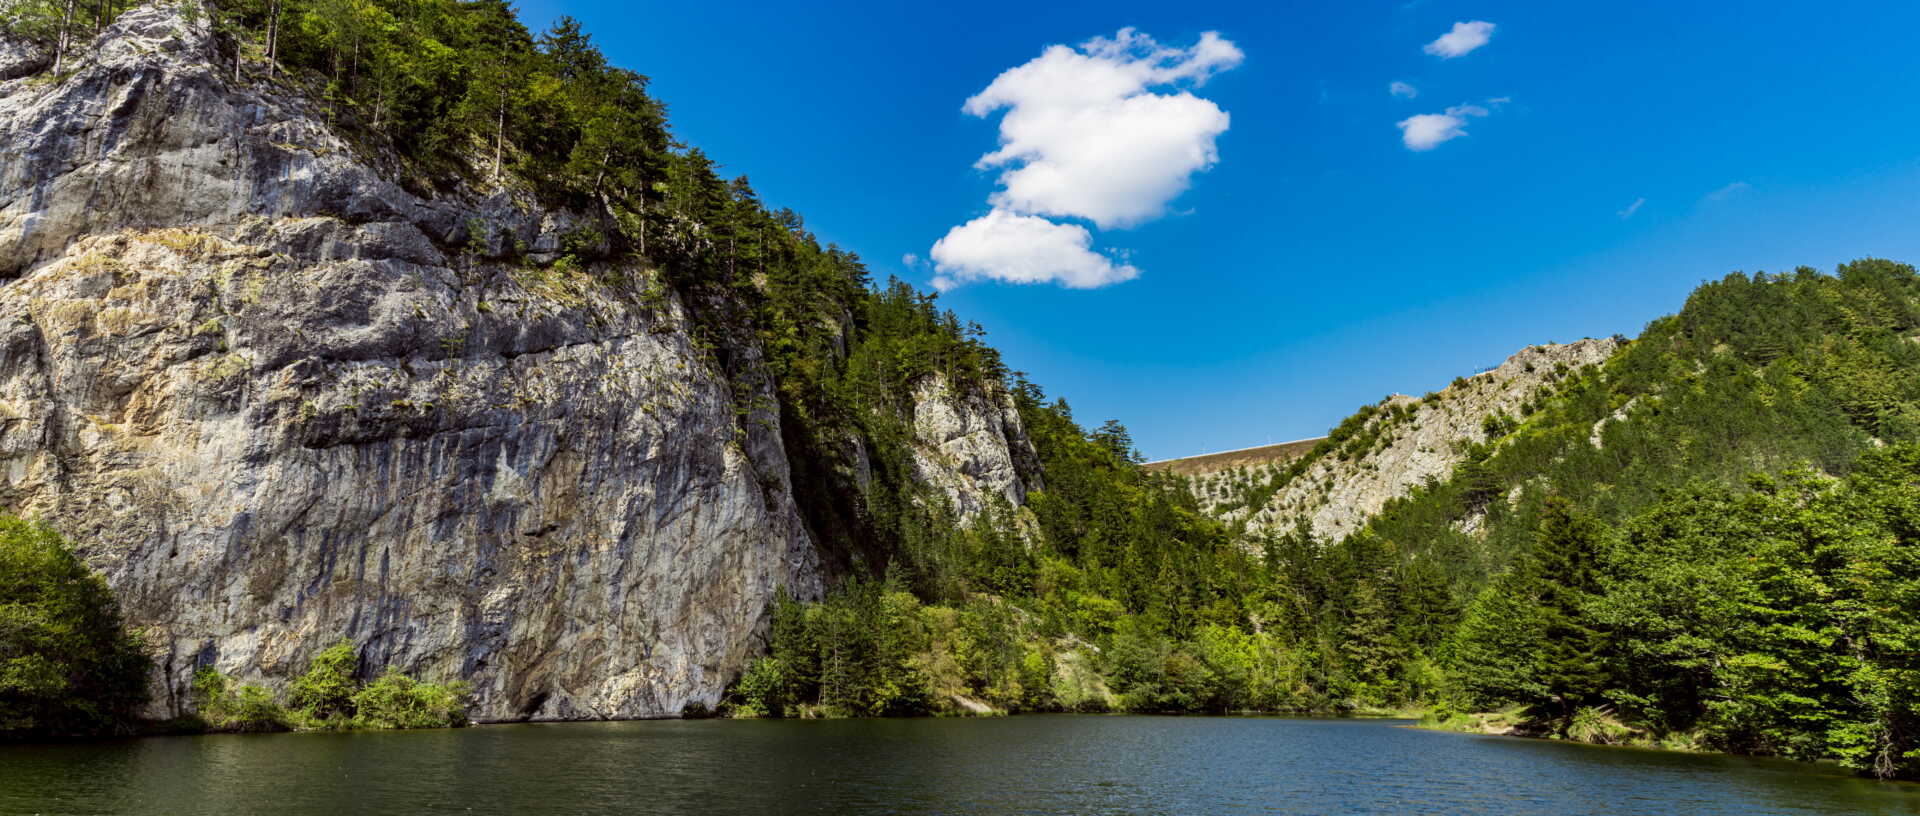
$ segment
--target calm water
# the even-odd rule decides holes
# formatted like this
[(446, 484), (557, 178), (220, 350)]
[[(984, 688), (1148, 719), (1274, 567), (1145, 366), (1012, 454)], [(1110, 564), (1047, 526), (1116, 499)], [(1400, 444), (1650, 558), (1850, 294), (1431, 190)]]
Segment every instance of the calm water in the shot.
[(1920, 786), (1874, 783), (1791, 763), (1595, 747), (1412, 730), (1390, 721), (1285, 719), (1031, 716), (984, 720), (814, 721), (682, 721), (498, 726), (431, 732), (153, 738), (97, 744), (0, 748), (0, 813), (340, 814), (345, 813), (738, 813), (1203, 814), (1226, 813), (1833, 814), (1920, 813)]

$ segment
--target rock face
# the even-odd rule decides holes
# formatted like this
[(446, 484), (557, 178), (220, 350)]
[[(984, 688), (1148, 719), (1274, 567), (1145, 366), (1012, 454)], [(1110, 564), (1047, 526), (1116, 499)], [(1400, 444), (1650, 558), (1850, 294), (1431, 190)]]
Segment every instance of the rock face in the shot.
[(1204, 505), (1226, 519), (1244, 522), (1249, 533), (1289, 531), (1303, 521), (1320, 541), (1337, 540), (1358, 530), (1389, 501), (1432, 479), (1446, 479), (1463, 460), (1469, 445), (1486, 441), (1486, 419), (1496, 415), (1518, 416), (1522, 406), (1547, 387), (1581, 367), (1605, 362), (1621, 345), (1617, 339), (1587, 339), (1572, 343), (1529, 346), (1489, 371), (1469, 377), (1423, 400), (1399, 394), (1386, 400), (1354, 437), (1372, 441), (1342, 457), (1339, 452), (1353, 442), (1325, 449), (1301, 473), (1255, 506), (1236, 505), (1250, 485), (1268, 478), (1275, 470), (1203, 474), (1190, 480)]
[[(381, 177), (293, 94), (231, 85), (213, 64), (206, 22), (163, 4), (128, 11), (57, 84), (43, 75), (0, 80), (0, 278), (0, 499), (0, 507), (49, 520), (105, 575), (156, 650), (154, 717), (182, 714), (192, 671), (207, 664), (245, 680), (280, 686), (334, 639), (352, 639), (368, 672), (390, 667), (430, 680), (471, 682), (479, 720), (675, 716), (687, 702), (712, 703), (762, 644), (768, 602), (780, 588), (808, 598), (823, 590), (819, 556), (796, 508), (775, 393), (752, 348), (730, 349), (731, 376), (689, 338), (687, 308), (645, 268), (612, 269), (597, 282), (499, 256), (522, 243), (533, 262), (574, 220), (506, 197), (421, 199)], [(1025, 444), (1017, 416), (932, 394), (922, 401), (929, 448), (954, 452), (924, 472), (962, 503), (1025, 495), (1004, 467)]]
[(913, 426), (917, 440), (913, 453), (917, 479), (940, 490), (962, 523), (973, 521), (997, 496), (1010, 508), (1023, 505), (1028, 489), (1040, 489), (1038, 456), (1026, 434), (1010, 394), (955, 390), (944, 378), (937, 375), (924, 379), (914, 394)]

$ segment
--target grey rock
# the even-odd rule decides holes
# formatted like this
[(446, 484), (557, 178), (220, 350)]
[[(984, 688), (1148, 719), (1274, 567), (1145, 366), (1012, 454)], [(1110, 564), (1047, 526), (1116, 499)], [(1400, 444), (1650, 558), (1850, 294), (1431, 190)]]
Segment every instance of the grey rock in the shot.
[(916, 444), (913, 451), (916, 479), (938, 489), (963, 524), (973, 521), (995, 497), (1004, 500), (1006, 508), (1021, 507), (1030, 489), (1041, 489), (1039, 458), (1028, 438), (1010, 394), (1002, 392), (983, 393), (976, 389), (955, 389), (944, 376), (933, 375), (923, 379), (915, 389), (913, 415)]

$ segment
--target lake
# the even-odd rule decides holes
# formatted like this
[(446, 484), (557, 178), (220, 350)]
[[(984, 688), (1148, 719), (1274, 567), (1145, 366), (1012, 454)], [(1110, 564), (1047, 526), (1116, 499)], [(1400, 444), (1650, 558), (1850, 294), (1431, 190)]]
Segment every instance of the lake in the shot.
[(169, 737), (0, 748), (0, 812), (61, 814), (636, 813), (1212, 814), (1216, 813), (1831, 814), (1920, 813), (1920, 786), (1856, 779), (1832, 769), (1786, 762), (1612, 748), (1422, 731), (1388, 720), (1081, 716), (840, 721), (689, 721), (505, 725), (441, 731)]

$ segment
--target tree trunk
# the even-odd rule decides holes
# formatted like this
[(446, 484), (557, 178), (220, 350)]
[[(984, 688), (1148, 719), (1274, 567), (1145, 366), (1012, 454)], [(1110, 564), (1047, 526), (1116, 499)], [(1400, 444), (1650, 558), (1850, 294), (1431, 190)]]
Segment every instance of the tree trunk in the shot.
[(268, 61), (267, 72), (270, 80), (274, 77), (277, 64), (277, 36), (282, 0), (271, 0), (269, 7), (269, 16), (266, 47), (266, 56)]
[(493, 174), (493, 181), (498, 184), (502, 169), (504, 130), (505, 103), (503, 98), (498, 108), (496, 128), (496, 139)]
[(75, 0), (66, 0), (56, 48), (56, 55), (53, 68), (53, 72), (56, 77), (61, 73), (64, 63), (66, 53), (69, 47), (69, 31), (75, 4)]

